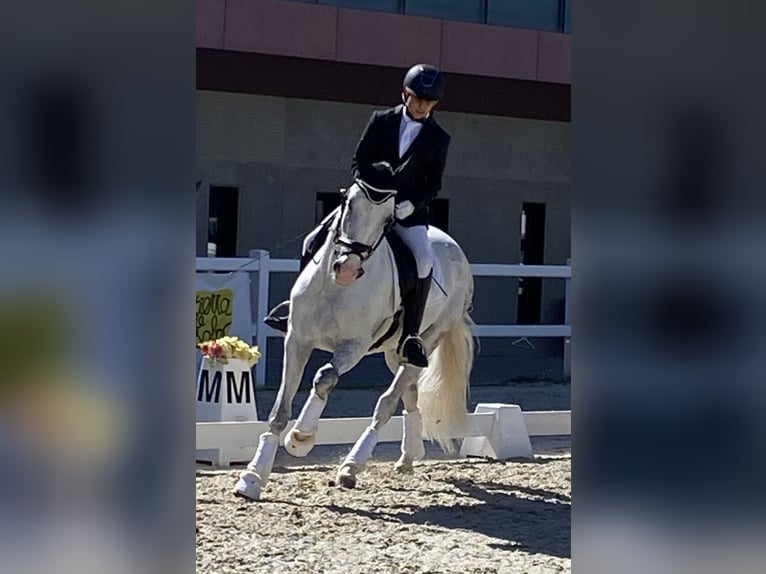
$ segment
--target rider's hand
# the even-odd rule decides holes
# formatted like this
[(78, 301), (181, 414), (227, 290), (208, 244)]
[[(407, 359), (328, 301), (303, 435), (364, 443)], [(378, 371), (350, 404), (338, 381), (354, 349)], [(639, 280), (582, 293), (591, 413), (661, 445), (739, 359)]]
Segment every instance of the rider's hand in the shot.
[(414, 206), (411, 201), (405, 200), (395, 206), (395, 213), (396, 219), (401, 220), (405, 219), (411, 215), (415, 210)]

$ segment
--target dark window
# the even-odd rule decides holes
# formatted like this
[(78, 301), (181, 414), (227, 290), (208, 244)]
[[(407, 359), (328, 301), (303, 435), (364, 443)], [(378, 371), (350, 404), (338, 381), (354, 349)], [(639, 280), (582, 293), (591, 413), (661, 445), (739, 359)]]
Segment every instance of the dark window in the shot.
[[(545, 211), (545, 203), (523, 203), (521, 222), (521, 244), (522, 262), (526, 265), (544, 265)], [(524, 277), (519, 279), (519, 293), (517, 309), (517, 323), (522, 324), (535, 324), (540, 322), (541, 310), (542, 278), (536, 277)]]
[(216, 257), (237, 257), (237, 238), (238, 204), (239, 195), (237, 187), (210, 186), (209, 195), (209, 209), (208, 242), (216, 244)]
[(484, 22), (485, 18), (485, 0), (405, 0), (405, 6), (404, 13), (413, 15), (427, 16), (444, 19), (460, 20), (474, 22)]
[(319, 4), (329, 5), (366, 10), (370, 10), (392, 12), (400, 12), (402, 0), (318, 0)]
[(445, 198), (437, 198), (432, 201), (430, 208), (430, 224), (438, 228), (446, 233), (449, 233), (449, 199)]
[(316, 194), (315, 211), (315, 223), (319, 223), (337, 207), (341, 204), (342, 197), (339, 192), (328, 193), (326, 192), (320, 192)]
[(564, 0), (487, 0), (487, 23), (490, 24), (529, 28), (556, 32), (562, 30), (564, 9)]
[(432, 17), (442, 19), (484, 23), (488, 24), (536, 29), (558, 32), (571, 33), (571, 19), (570, 12), (571, 0), (290, 0), (305, 3), (335, 6), (355, 9), (387, 12)]

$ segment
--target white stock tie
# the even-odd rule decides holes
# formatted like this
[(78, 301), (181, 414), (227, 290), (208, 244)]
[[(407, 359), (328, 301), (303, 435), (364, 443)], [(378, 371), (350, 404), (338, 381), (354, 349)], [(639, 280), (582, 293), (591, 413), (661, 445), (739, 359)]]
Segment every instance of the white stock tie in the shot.
[(399, 157), (402, 158), (424, 125), (411, 119), (402, 110), (402, 118), (400, 126), (399, 147)]

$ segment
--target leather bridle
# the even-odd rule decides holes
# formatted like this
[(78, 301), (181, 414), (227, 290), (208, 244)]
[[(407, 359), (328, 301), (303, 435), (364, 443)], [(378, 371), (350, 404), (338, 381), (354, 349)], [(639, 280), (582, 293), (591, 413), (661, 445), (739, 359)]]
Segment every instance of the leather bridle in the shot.
[[(360, 258), (362, 265), (372, 255), (382, 242), (395, 223), (395, 218), (393, 214), (388, 218), (379, 237), (372, 245), (350, 240), (340, 236), (340, 226), (343, 215), (347, 207), (347, 196), (344, 192), (344, 199), (334, 232), (333, 243), (336, 253), (340, 256), (352, 254), (356, 255)], [(357, 184), (364, 192), (368, 200), (375, 204), (380, 204), (391, 198), (396, 192), (392, 190), (379, 190), (370, 186), (357, 179)], [(361, 277), (365, 271), (360, 267), (357, 278)]]

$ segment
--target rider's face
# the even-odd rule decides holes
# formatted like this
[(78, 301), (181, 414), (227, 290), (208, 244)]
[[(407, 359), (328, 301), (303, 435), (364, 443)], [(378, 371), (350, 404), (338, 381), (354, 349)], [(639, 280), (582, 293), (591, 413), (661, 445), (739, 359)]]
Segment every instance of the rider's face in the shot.
[(438, 102), (439, 101), (430, 101), (419, 98), (407, 89), (403, 93), (404, 103), (410, 115), (416, 119), (423, 119), (431, 112)]

